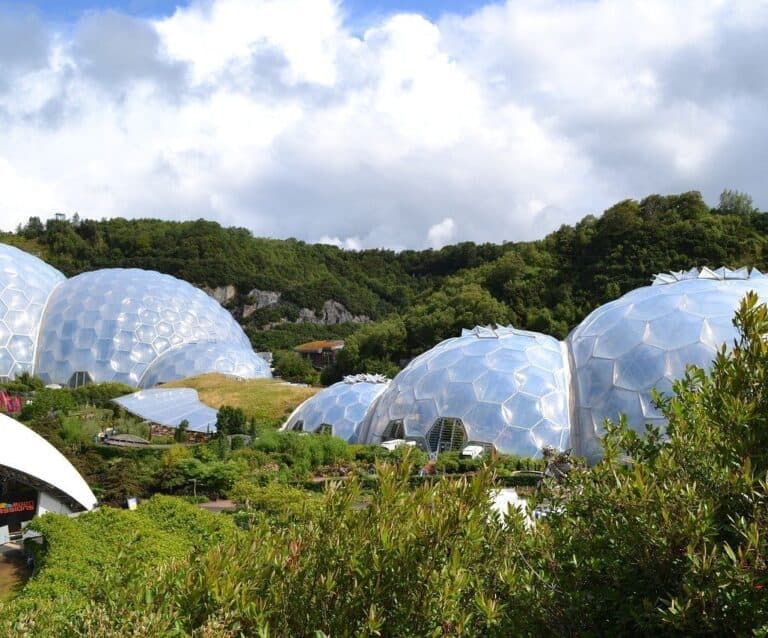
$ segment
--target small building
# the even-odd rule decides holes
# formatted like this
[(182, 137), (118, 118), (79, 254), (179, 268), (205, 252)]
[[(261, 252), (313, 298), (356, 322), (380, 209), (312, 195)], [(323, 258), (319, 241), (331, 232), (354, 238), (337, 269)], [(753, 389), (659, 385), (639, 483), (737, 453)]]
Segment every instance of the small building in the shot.
[(306, 343), (295, 347), (294, 351), (311, 362), (314, 368), (319, 370), (335, 363), (338, 351), (342, 350), (345, 344), (343, 340), (320, 340)]
[(0, 413), (0, 545), (20, 538), (24, 527), (34, 517), (49, 512), (73, 514), (93, 509), (98, 501), (83, 478), (64, 456), (43, 438), (19, 422)]

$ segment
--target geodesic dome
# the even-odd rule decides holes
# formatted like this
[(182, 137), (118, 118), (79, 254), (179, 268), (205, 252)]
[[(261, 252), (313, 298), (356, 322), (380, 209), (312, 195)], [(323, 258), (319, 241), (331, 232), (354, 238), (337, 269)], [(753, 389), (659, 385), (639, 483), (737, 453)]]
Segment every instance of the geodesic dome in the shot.
[(316, 432), (322, 428), (329, 428), (328, 433), (351, 442), (356, 441), (358, 429), (368, 409), (378, 396), (386, 389), (389, 379), (379, 375), (353, 375), (322, 390), (302, 403), (289, 417), (281, 429), (309, 432)]
[(214, 344), (200, 343), (188, 345), (178, 350), (172, 350), (158, 358), (150, 367), (142, 378), (140, 386), (144, 388), (150, 388), (158, 384), (211, 372), (216, 372), (227, 375), (250, 379), (272, 377), (269, 364), (249, 348), (224, 344)]
[(653, 285), (637, 289), (593, 311), (568, 337), (573, 363), (576, 417), (572, 431), (572, 445), (578, 453), (592, 459), (600, 455), (599, 437), (604, 434), (603, 419), (616, 420), (620, 413), (626, 414), (628, 424), (640, 431), (649, 423), (662, 426), (666, 423), (654, 406), (651, 394), (653, 388), (663, 393), (670, 393), (673, 380), (684, 377), (686, 366), (694, 364), (708, 370), (718, 349), (724, 343), (731, 345), (738, 334), (732, 322), (740, 301), (748, 291), (755, 290), (762, 301), (768, 300), (768, 280), (757, 269), (732, 271), (724, 268), (714, 270), (703, 269), (657, 275)]
[[(240, 350), (244, 360), (252, 352), (248, 339), (232, 316), (213, 299), (187, 282), (157, 272), (134, 269), (105, 269), (79, 275), (60, 284), (51, 296), (43, 320), (39, 345), (37, 374), (48, 382), (69, 383), (73, 376), (81, 381), (105, 382), (112, 381), (138, 386), (146, 372), (162, 355), (192, 344), (225, 345), (231, 350)], [(174, 368), (172, 358), (168, 370), (187, 376), (179, 367)], [(160, 381), (165, 380), (159, 370), (155, 376)], [(210, 353), (202, 352), (209, 359), (218, 360)], [(202, 372), (202, 365), (189, 372)]]
[(567, 357), (560, 342), (546, 335), (503, 327), (492, 329), (478, 327), (455, 338), (446, 340), (415, 359), (395, 377), (370, 410), (360, 430), (359, 442), (374, 443), (396, 438), (416, 439), (433, 454), (448, 449), (459, 449), (471, 442), (492, 445), (500, 452), (535, 457), (546, 444), (562, 449), (567, 444), (569, 432), (569, 379)]
[(65, 279), (64, 275), (35, 256), (8, 245), (0, 244), (0, 377), (14, 377), (24, 372), (33, 373), (39, 326), (44, 309), (51, 293), (57, 285)]

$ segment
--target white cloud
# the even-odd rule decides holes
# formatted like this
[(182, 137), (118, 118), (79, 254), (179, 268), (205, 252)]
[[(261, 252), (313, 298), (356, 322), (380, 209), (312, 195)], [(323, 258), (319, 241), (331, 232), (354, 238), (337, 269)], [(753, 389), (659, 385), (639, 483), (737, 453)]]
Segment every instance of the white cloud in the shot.
[(768, 145), (767, 105), (768, 5), (744, 2), (635, 0), (618, 1), (519, 0), (490, 5), (470, 16), (447, 16), (435, 22), (411, 13), (376, 19), (357, 36), (343, 23), (344, 6), (333, 0), (200, 0), (165, 19), (153, 22), (111, 13), (90, 13), (66, 31), (38, 19), (0, 15), (0, 33), (12, 34), (19, 46), (0, 47), (0, 227), (10, 228), (34, 214), (44, 217), (56, 210), (77, 211), (83, 216), (157, 216), (176, 219), (204, 217), (251, 228), (257, 234), (325, 241), (351, 250), (366, 246), (419, 247), (462, 240), (495, 241), (531, 238), (627, 197), (700, 188), (712, 201), (725, 186), (749, 191), (759, 206), (768, 207), (768, 185), (763, 175)]
[(430, 227), (427, 233), (427, 242), (429, 247), (438, 249), (452, 242), (456, 236), (456, 224), (452, 218), (445, 218), (440, 222)]
[(341, 238), (324, 235), (316, 242), (320, 244), (326, 244), (347, 250), (362, 250), (363, 245), (359, 237), (348, 237), (342, 240)]

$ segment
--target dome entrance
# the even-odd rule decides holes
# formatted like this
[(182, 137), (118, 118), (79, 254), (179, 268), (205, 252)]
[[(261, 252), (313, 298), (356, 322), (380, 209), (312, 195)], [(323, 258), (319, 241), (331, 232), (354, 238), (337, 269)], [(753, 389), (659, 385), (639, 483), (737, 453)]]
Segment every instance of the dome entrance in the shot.
[(402, 419), (398, 419), (389, 422), (382, 435), (382, 441), (401, 439), (405, 439), (405, 431), (404, 424)]
[(428, 432), (426, 437), (429, 449), (433, 453), (437, 454), (450, 451), (460, 451), (465, 445), (467, 438), (466, 431), (461, 419), (440, 417), (436, 420)]

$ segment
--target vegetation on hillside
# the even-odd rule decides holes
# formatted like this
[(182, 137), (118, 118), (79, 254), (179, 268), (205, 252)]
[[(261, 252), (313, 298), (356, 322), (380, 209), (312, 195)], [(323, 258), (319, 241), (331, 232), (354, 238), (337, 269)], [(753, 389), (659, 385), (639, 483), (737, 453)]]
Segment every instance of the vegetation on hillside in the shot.
[[(50, 541), (43, 567), (18, 598), (0, 609), (6, 633), (23, 630), (30, 636), (335, 636), (381, 635), (402, 636), (725, 636), (765, 635), (768, 631), (768, 536), (768, 416), (768, 309), (750, 294), (735, 318), (741, 337), (730, 355), (721, 350), (710, 374), (692, 367), (660, 407), (670, 423), (666, 440), (652, 427), (642, 437), (621, 422), (608, 426), (604, 460), (592, 469), (579, 467), (561, 484), (547, 484), (536, 498), (549, 512), (532, 525), (515, 509), (502, 518), (490, 508), (493, 465), (470, 477), (414, 485), (407, 456), (398, 464), (377, 464), (378, 482), (367, 496), (357, 478), (333, 487), (319, 497), (297, 495), (290, 487), (237, 485), (233, 493), (244, 508), (235, 518), (246, 529), (209, 531), (200, 539), (187, 528), (199, 525), (182, 505), (164, 499), (153, 502), (154, 514), (99, 512), (73, 521), (51, 516), (39, 520)], [(149, 541), (173, 524), (180, 531), (177, 548), (131, 541), (129, 518), (134, 516)], [(105, 546), (120, 547), (119, 561), (105, 554)], [(153, 569), (137, 567), (149, 551)], [(82, 577), (96, 570), (100, 573), (95, 581)], [(71, 567), (62, 557), (77, 556)], [(98, 522), (98, 534), (87, 533)]]
[[(406, 361), (440, 341), (476, 324), (505, 323), (562, 337), (596, 307), (638, 286), (646, 285), (653, 274), (672, 269), (722, 265), (768, 267), (768, 214), (757, 211), (746, 194), (725, 190), (717, 207), (711, 209), (697, 192), (621, 201), (598, 217), (588, 216), (573, 226), (566, 225), (538, 241), (479, 245), (467, 242), (435, 250), (393, 252), (385, 250), (344, 251), (329, 245), (312, 245), (299, 241), (254, 238), (248, 231), (201, 220), (190, 222), (150, 220), (49, 220), (44, 223), (35, 217), (15, 232), (0, 238), (35, 252), (69, 275), (99, 267), (140, 267), (160, 270), (197, 284), (213, 287), (234, 284), (239, 292), (233, 309), (249, 302), (244, 296), (254, 288), (279, 292), (282, 296), (278, 305), (256, 311), (245, 319), (235, 312), (257, 350), (283, 351), (305, 341), (323, 338), (346, 338), (347, 346), (335, 368), (326, 371), (322, 380), (328, 384), (345, 374), (361, 372), (395, 373)], [(327, 300), (339, 301), (354, 314), (372, 317), (376, 323), (332, 325), (295, 323), (301, 307), (319, 311)]]

